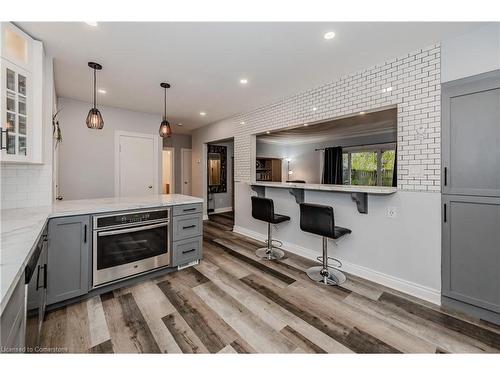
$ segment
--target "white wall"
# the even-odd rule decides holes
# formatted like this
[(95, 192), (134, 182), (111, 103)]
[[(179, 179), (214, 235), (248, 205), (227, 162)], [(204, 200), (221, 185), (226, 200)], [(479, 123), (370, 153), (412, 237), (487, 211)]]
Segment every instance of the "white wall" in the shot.
[(1, 209), (28, 207), (49, 205), (52, 201), (52, 129), (52, 113), (55, 113), (54, 88), (54, 84), (53, 61), (51, 57), (45, 56), (43, 62), (43, 119), (42, 124), (43, 128), (42, 132), (43, 142), (43, 164), (0, 163), (1, 189)]
[(104, 128), (100, 130), (88, 129), (85, 123), (85, 119), (92, 104), (67, 98), (59, 98), (58, 103), (60, 110), (59, 121), (62, 132), (62, 142), (59, 146), (59, 191), (65, 200), (91, 198), (114, 197), (114, 135), (116, 130), (127, 131), (156, 135), (159, 143), (158, 151), (158, 191), (161, 191), (162, 173), (162, 139), (158, 134), (158, 129), (162, 118), (158, 115), (137, 112), (116, 108), (99, 106), (104, 122)]
[(442, 42), (441, 47), (442, 54), (441, 65), (441, 81), (446, 82), (498, 69), (500, 69), (500, 23), (496, 22), (480, 28), (474, 31)]

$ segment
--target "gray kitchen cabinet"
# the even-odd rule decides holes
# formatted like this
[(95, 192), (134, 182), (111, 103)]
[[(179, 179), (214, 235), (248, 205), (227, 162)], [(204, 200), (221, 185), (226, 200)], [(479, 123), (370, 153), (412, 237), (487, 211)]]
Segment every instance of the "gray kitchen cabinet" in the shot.
[(443, 304), (491, 321), (500, 322), (500, 70), (495, 71), (447, 83), (442, 86), (442, 266), (442, 300)]
[(25, 317), (25, 279), (23, 275), (15, 286), (12, 294), (1, 315), (0, 324), (0, 344), (4, 351), (5, 352), (17, 352), (24, 348), (25, 338), (25, 326), (26, 322)]
[(171, 266), (180, 266), (201, 259), (202, 255), (202, 248), (203, 244), (202, 237), (203, 229), (202, 204), (188, 204), (184, 205), (174, 206), (173, 211), (173, 217), (171, 222), (172, 228), (172, 261)]
[(500, 197), (500, 70), (452, 82), (443, 85), (442, 108), (442, 193), (447, 194), (487, 196)]
[(498, 313), (500, 313), (500, 198), (445, 195), (443, 199), (443, 243), (442, 266), (442, 294), (446, 297), (457, 300)]
[(91, 255), (90, 216), (85, 215), (83, 216), (75, 216), (56, 218), (50, 219), (48, 229), (48, 262), (50, 270), (48, 274), (47, 297), (47, 305), (52, 304), (85, 294), (90, 290), (90, 273)]

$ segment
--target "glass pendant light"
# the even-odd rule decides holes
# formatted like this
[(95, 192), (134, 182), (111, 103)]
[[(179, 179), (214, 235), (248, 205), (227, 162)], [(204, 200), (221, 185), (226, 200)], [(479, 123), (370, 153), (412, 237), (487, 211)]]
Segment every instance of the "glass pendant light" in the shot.
[(160, 86), (165, 89), (164, 90), (164, 113), (162, 121), (160, 125), (159, 131), (159, 135), (163, 138), (169, 138), (172, 134), (172, 132), (170, 124), (167, 120), (166, 114), (167, 110), (167, 89), (171, 87), (170, 84), (166, 83), (161, 83)]
[(93, 108), (91, 108), (87, 116), (86, 120), (86, 124), (88, 128), (93, 129), (102, 129), (104, 125), (104, 122), (100, 112), (96, 106), (96, 70), (100, 70), (103, 68), (100, 64), (93, 62), (88, 62), (88, 66), (94, 70), (93, 94)]

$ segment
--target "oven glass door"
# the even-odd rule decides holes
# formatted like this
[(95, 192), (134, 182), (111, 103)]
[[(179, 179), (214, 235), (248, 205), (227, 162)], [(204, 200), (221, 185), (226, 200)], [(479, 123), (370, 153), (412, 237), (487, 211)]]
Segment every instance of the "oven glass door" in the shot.
[(96, 269), (101, 270), (118, 266), (125, 264), (134, 262), (164, 254), (168, 252), (168, 222), (162, 223), (115, 230), (101, 231), (97, 233), (97, 246)]

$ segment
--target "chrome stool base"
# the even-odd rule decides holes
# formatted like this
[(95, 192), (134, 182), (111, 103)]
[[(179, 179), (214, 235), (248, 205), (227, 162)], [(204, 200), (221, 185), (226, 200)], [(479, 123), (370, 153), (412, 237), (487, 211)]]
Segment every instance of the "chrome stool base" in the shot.
[(283, 258), (285, 254), (283, 250), (279, 249), (280, 248), (272, 247), (270, 250), (268, 247), (264, 247), (256, 250), (256, 256), (264, 260), (276, 260), (281, 259)]
[(346, 281), (346, 277), (344, 273), (334, 268), (329, 268), (325, 270), (327, 275), (323, 275), (325, 272), (321, 272), (324, 270), (323, 266), (314, 266), (306, 270), (306, 274), (310, 279), (319, 283), (323, 283), (323, 284), (335, 286), (336, 285), (340, 285)]

